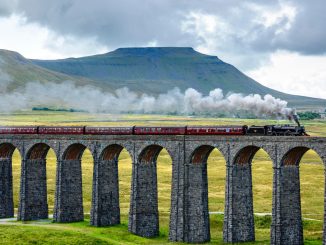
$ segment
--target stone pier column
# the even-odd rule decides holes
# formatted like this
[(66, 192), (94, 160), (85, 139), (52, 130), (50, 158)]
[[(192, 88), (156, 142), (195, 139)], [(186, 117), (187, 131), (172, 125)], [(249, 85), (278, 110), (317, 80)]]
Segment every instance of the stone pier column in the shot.
[(196, 243), (201, 243), (205, 242), (210, 241), (210, 225), (209, 221), (208, 198), (208, 190), (207, 167), (207, 162), (202, 163), (191, 163), (186, 166), (186, 179), (187, 179), (185, 211), (186, 228), (185, 235), (185, 242)]
[(82, 187), (82, 179), (81, 164), (81, 160), (61, 160), (57, 162), (56, 188), (55, 198), (54, 217), (53, 216), (54, 222), (66, 223), (64, 222), (74, 222), (83, 221), (84, 217), (83, 210)]
[(185, 180), (184, 175), (185, 177), (184, 154), (184, 143), (179, 142), (176, 148), (176, 152), (172, 159), (172, 178), (171, 201), (170, 217), (169, 234), (169, 240), (173, 242), (184, 242), (184, 216), (185, 208), (184, 199), (185, 193), (184, 195)]
[(11, 158), (0, 158), (0, 218), (5, 218), (14, 217), (13, 192), (12, 175), (12, 162)]
[(120, 224), (119, 190), (118, 169), (118, 159), (113, 159), (111, 160), (99, 160), (94, 162), (93, 187), (92, 207), (91, 212), (91, 225), (98, 226), (106, 226), (111, 225)]
[(238, 242), (246, 242), (255, 240), (254, 218), (253, 211), (253, 205), (252, 180), (251, 163), (242, 163), (240, 164), (236, 163), (231, 165), (227, 159), (226, 187), (225, 208), (224, 225), (223, 230), (223, 236), (224, 242), (229, 242), (233, 243)]
[(20, 196), (20, 201), (18, 213), (18, 220), (27, 221), (29, 220), (46, 219), (48, 218), (47, 190), (46, 177), (46, 159), (22, 159), (21, 177)]
[(274, 170), (273, 204), (273, 215), (271, 231), (271, 244), (292, 245), (290, 244), (296, 245), (303, 244), (303, 232), (301, 212), (300, 187), (299, 165), (284, 165)]
[(280, 245), (281, 243), (281, 239), (280, 241), (281, 236), (278, 234), (281, 234), (281, 224), (280, 209), (281, 211), (280, 205), (281, 207), (280, 200), (281, 200), (280, 196), (281, 192), (280, 191), (280, 187), (279, 182), (280, 184), (281, 168), (278, 166), (274, 166), (273, 169), (274, 169), (273, 174), (273, 191), (272, 196), (273, 194), (272, 207), (272, 214), (271, 233), (270, 231), (271, 237), (271, 244), (274, 245)]
[(137, 235), (144, 237), (153, 237), (159, 235), (159, 223), (158, 208), (157, 185), (157, 178), (156, 161), (152, 162), (137, 162), (133, 163), (132, 170), (132, 182), (130, 203), (129, 220), (129, 231)]

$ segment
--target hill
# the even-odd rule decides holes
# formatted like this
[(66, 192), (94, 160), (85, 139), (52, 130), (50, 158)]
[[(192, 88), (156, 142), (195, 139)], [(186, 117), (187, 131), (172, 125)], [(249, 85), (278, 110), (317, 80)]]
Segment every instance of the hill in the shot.
[(71, 81), (80, 86), (87, 85), (85, 84), (92, 85), (98, 87), (102, 87), (102, 83), (85, 78), (78, 78), (70, 76), (69, 75), (50, 70), (44, 68), (36, 65), (16, 52), (5, 50), (0, 49), (0, 76), (5, 76), (7, 81), (0, 80), (0, 83), (4, 82), (8, 83), (4, 86), (4, 84), (0, 84), (0, 87), (8, 92), (21, 88), (27, 83), (36, 81), (42, 83), (59, 83), (67, 81)]
[(202, 54), (191, 48), (184, 48), (162, 47), (160, 48), (121, 48), (109, 53), (78, 58), (72, 58), (57, 60), (30, 60), (35, 64), (44, 68), (68, 75), (91, 79), (102, 83), (112, 88), (119, 88), (125, 86), (135, 91), (153, 94), (163, 93), (178, 86), (182, 91), (191, 87), (205, 94), (215, 88), (219, 88), (223, 89), (224, 93), (233, 92), (247, 94), (256, 93), (261, 95), (270, 94), (274, 96), (288, 101), (290, 106), (303, 107), (326, 107), (326, 100), (288, 94), (273, 90), (262, 85), (244, 74), (233, 66), (220, 60), (219, 57)]

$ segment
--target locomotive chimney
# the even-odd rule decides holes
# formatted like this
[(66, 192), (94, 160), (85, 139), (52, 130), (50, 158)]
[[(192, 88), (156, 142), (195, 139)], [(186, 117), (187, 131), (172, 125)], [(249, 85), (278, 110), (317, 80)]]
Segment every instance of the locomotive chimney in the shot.
[(301, 126), (299, 120), (299, 118), (297, 114), (293, 114), (293, 119), (297, 124), (299, 127)]

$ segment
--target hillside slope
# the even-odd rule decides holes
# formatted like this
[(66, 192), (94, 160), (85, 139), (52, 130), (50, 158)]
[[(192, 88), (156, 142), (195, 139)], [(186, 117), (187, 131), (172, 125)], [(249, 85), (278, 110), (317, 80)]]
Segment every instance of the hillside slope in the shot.
[(215, 88), (219, 88), (223, 89), (224, 93), (233, 92), (247, 94), (256, 93), (261, 95), (270, 94), (274, 96), (288, 101), (290, 106), (305, 107), (326, 107), (326, 100), (312, 98), (287, 94), (267, 88), (247, 76), (231, 65), (226, 63), (214, 56), (205, 55), (195, 51), (191, 48), (178, 48), (166, 47), (164, 48), (120, 48), (112, 52), (104, 54), (78, 58), (71, 58), (59, 60), (30, 60), (35, 64), (51, 70), (73, 76), (76, 76), (95, 80), (114, 88), (119, 88), (125, 86), (135, 91), (153, 94), (163, 93), (175, 87), (179, 87), (182, 91), (191, 87), (205, 94)]
[[(8, 84), (5, 86), (1, 86), (1, 88), (5, 88), (7, 92), (15, 90), (21, 88), (23, 88), (25, 84), (30, 82), (51, 83), (59, 83), (67, 81), (72, 81), (78, 86), (82, 86), (87, 84), (92, 85), (98, 87), (102, 87), (102, 83), (85, 78), (78, 78), (44, 68), (36, 65), (16, 52), (5, 50), (0, 49), (0, 75), (5, 76)], [(5, 82), (1, 80), (0, 78), (0, 82)]]

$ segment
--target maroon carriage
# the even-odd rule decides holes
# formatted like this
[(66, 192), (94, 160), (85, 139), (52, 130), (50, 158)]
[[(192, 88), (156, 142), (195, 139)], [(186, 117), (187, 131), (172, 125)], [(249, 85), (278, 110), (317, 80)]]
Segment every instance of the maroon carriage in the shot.
[(37, 131), (38, 127), (36, 126), (11, 126), (5, 127), (7, 126), (1, 126), (0, 129), (0, 134), (37, 134)]
[(84, 134), (84, 128), (86, 127), (68, 126), (62, 126), (58, 127), (54, 126), (40, 126), (38, 130), (38, 133), (41, 134), (56, 134), (73, 135), (77, 135)]
[(246, 132), (246, 126), (188, 126), (187, 129), (186, 134), (189, 135), (244, 135)]
[(137, 135), (184, 135), (186, 131), (186, 127), (159, 127), (161, 126), (153, 127), (139, 126), (135, 126), (134, 129), (134, 134)]
[(85, 127), (85, 134), (92, 135), (129, 135), (133, 134), (133, 128), (135, 127)]

